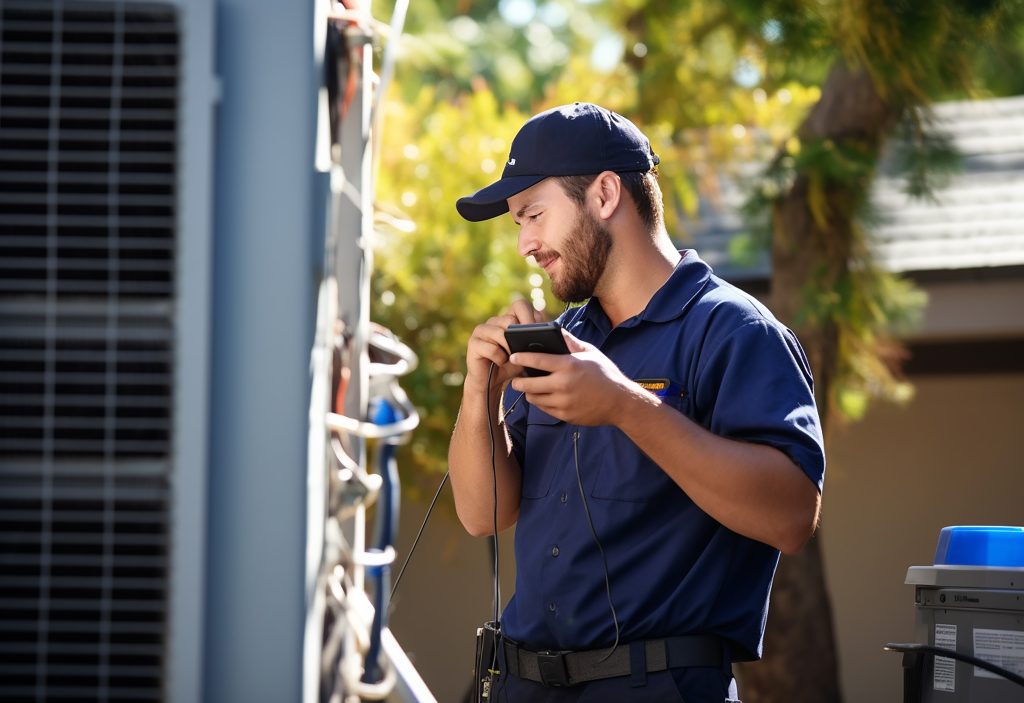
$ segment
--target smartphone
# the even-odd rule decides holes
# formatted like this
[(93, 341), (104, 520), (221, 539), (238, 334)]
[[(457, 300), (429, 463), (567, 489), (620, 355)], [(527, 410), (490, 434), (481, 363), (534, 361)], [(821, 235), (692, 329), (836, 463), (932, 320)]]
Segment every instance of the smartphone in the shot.
[[(545, 322), (543, 323), (517, 324), (510, 325), (505, 331), (505, 336), (510, 352), (531, 352), (555, 354), (566, 354), (570, 353), (561, 331), (561, 327), (555, 322)], [(549, 375), (548, 371), (525, 367), (526, 374), (530, 376), (540, 376)]]

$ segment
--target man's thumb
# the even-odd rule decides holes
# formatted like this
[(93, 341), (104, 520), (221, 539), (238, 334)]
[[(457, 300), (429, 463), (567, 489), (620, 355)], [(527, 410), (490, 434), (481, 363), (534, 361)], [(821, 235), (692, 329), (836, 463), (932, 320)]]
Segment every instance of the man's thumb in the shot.
[(562, 327), (561, 331), (570, 353), (582, 352), (592, 348), (593, 346), (577, 338), (565, 329)]

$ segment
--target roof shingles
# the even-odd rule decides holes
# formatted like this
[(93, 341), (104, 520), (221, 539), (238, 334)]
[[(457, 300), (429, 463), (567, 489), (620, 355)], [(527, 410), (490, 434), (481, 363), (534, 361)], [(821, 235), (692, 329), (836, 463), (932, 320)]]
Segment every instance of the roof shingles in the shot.
[[(905, 193), (902, 180), (882, 175), (874, 183), (872, 222), (868, 225), (880, 264), (898, 273), (1024, 265), (1024, 97), (991, 100), (947, 103), (934, 106), (934, 126), (949, 136), (962, 157), (962, 166), (932, 198), (912, 198)], [(729, 253), (729, 242), (745, 228), (737, 211), (745, 196), (737, 181), (724, 179), (717, 203), (702, 202), (700, 218), (685, 225), (701, 254), (721, 275), (747, 278), (767, 276), (771, 268), (766, 255), (750, 265), (734, 262)]]

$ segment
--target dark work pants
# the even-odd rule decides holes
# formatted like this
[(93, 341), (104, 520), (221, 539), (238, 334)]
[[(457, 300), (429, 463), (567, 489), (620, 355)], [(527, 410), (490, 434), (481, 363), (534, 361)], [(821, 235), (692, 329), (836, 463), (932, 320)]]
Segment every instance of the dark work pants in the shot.
[(504, 647), (499, 647), (499, 669), (502, 673), (492, 699), (496, 703), (738, 703), (735, 682), (730, 673), (714, 667), (688, 667), (646, 674), (645, 686), (634, 686), (631, 677), (627, 676), (600, 680), (569, 687), (551, 687), (509, 675), (504, 662)]

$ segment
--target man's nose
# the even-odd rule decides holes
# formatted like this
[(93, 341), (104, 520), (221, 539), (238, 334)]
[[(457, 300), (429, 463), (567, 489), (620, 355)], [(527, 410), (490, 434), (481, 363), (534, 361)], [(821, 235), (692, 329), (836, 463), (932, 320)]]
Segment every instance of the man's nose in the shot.
[(538, 239), (529, 229), (522, 225), (520, 225), (518, 240), (518, 251), (521, 256), (525, 257), (529, 255), (540, 248)]

